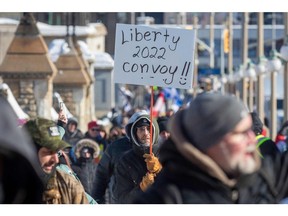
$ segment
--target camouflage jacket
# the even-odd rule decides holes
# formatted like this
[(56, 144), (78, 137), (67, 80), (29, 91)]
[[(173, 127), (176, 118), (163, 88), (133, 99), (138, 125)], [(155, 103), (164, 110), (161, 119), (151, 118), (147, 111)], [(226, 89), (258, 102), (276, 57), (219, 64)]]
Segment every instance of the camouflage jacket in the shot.
[(61, 170), (56, 169), (54, 173), (48, 181), (46, 188), (43, 194), (43, 202), (47, 204), (89, 204), (89, 202), (87, 198), (83, 187), (81, 183), (74, 178), (73, 176), (68, 174)]

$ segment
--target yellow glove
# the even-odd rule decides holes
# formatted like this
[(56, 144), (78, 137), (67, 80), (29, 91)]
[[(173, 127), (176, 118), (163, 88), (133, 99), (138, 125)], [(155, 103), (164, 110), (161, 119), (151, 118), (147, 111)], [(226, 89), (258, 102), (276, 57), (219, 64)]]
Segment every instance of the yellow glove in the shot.
[(156, 157), (152, 154), (144, 154), (143, 156), (145, 159), (145, 163), (146, 161), (147, 168), (149, 172), (157, 174), (161, 171), (162, 167), (162, 166), (159, 161), (157, 157)]
[(154, 183), (154, 174), (152, 173), (147, 172), (145, 176), (144, 175), (140, 184), (140, 187), (143, 192), (147, 190), (148, 187)]

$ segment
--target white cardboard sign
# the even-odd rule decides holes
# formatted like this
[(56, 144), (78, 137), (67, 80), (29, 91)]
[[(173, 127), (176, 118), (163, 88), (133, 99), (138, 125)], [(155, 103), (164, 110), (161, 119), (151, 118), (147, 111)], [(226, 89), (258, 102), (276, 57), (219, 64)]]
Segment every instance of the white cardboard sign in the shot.
[(117, 24), (116, 29), (115, 54), (114, 61), (115, 83), (156, 86), (167, 87), (172, 87), (184, 89), (192, 88), (192, 84), (194, 65), (194, 58), (196, 38), (196, 33), (194, 30), (190, 30), (178, 28), (158, 27), (154, 27), (138, 25)]

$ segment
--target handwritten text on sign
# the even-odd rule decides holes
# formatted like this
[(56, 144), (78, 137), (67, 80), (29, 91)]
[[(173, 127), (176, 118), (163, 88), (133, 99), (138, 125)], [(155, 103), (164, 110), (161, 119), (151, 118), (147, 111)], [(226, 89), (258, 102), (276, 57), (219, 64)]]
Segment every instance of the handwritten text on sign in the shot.
[(117, 24), (116, 31), (115, 53), (114, 60), (115, 82), (118, 83), (156, 86), (182, 88), (187, 89), (192, 88), (192, 81), (194, 66), (194, 57), (196, 36), (195, 31), (177, 28), (173, 28), (159, 27), (159, 28), (137, 25)]

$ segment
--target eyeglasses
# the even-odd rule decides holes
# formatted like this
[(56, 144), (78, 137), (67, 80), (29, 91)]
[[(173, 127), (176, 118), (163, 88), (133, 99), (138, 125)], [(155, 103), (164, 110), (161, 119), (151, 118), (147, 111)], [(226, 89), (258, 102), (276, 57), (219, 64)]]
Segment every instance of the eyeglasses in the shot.
[(249, 139), (253, 137), (254, 133), (252, 129), (253, 128), (249, 128), (243, 131), (234, 131), (230, 132), (230, 135), (234, 135), (232, 136), (237, 137), (237, 139), (242, 140)]

